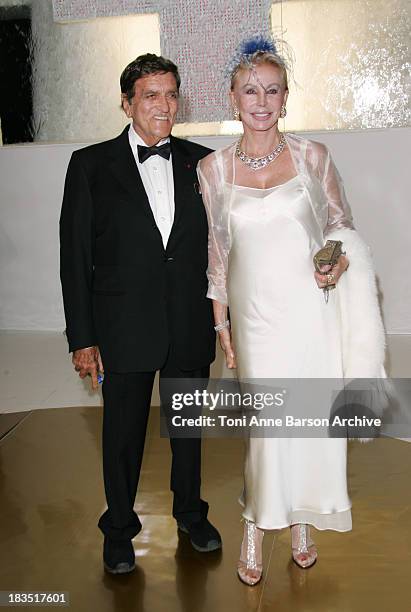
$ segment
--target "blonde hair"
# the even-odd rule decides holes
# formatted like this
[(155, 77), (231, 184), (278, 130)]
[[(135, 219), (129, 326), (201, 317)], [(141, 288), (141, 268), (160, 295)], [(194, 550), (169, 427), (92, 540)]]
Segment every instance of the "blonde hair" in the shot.
[(280, 69), (283, 77), (286, 91), (288, 91), (288, 77), (286, 64), (283, 58), (275, 53), (268, 51), (257, 51), (250, 55), (244, 55), (239, 62), (231, 72), (231, 90), (233, 90), (236, 76), (240, 70), (250, 70), (255, 66), (263, 64), (270, 64)]

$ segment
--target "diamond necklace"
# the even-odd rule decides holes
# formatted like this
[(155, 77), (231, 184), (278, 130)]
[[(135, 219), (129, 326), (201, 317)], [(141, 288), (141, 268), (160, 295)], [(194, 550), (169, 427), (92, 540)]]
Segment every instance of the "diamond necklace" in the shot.
[(286, 145), (286, 140), (284, 134), (281, 134), (280, 140), (276, 147), (274, 148), (272, 152), (265, 156), (257, 158), (249, 157), (240, 147), (241, 139), (237, 142), (236, 149), (236, 156), (247, 166), (252, 170), (256, 171), (265, 167), (274, 161), (281, 153), (284, 149)]

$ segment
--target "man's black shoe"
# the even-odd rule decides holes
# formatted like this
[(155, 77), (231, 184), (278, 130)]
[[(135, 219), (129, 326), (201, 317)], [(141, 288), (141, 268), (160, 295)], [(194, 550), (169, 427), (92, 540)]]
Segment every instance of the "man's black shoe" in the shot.
[(113, 574), (125, 574), (135, 570), (135, 555), (133, 546), (131, 540), (121, 540), (117, 541), (105, 536), (104, 539), (103, 560), (106, 571)]
[(222, 544), (220, 535), (215, 527), (209, 522), (207, 518), (203, 518), (198, 521), (187, 525), (180, 521), (177, 522), (178, 528), (181, 531), (189, 535), (190, 541), (194, 549), (200, 552), (210, 552), (221, 548)]

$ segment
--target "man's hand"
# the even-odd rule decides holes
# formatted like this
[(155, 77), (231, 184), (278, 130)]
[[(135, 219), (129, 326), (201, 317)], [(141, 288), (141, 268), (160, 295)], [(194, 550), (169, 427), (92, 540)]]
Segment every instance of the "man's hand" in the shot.
[(75, 369), (79, 374), (80, 378), (84, 378), (88, 375), (90, 375), (92, 380), (92, 387), (95, 391), (98, 387), (98, 381), (97, 376), (98, 372), (103, 373), (104, 369), (98, 347), (94, 346), (89, 348), (79, 349), (73, 352), (72, 361)]
[[(321, 266), (322, 273), (314, 272), (315, 279), (319, 288), (325, 288), (328, 284), (336, 284), (343, 273), (348, 269), (349, 261), (346, 256), (340, 255), (337, 264), (333, 267), (329, 266), (331, 265)], [(330, 273), (332, 276), (332, 282), (330, 283), (328, 277)]]
[(228, 369), (233, 369), (237, 368), (235, 356), (230, 330), (226, 328), (218, 332), (219, 339), (221, 347), (225, 354), (226, 364)]

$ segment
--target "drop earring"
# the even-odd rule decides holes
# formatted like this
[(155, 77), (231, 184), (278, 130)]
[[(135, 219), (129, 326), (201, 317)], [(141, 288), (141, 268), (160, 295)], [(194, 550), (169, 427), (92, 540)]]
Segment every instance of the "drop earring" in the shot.
[(234, 106), (233, 109), (233, 117), (235, 121), (239, 121), (240, 119), (240, 113), (238, 108), (236, 107), (238, 106)]
[(285, 119), (287, 112), (285, 105), (282, 105), (280, 113), (280, 117)]

